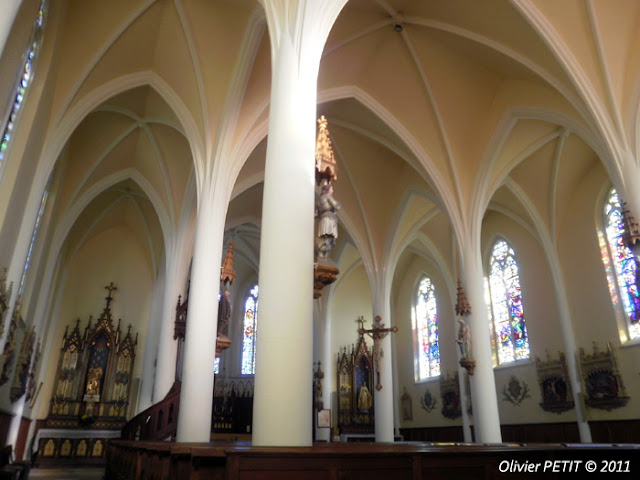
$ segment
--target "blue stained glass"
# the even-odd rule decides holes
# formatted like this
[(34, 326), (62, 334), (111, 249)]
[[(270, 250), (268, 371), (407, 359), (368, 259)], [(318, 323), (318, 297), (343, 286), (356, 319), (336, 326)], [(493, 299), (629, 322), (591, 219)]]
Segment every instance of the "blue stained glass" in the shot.
[(498, 335), (496, 342), (498, 362), (503, 363), (529, 358), (530, 350), (525, 322), (518, 268), (513, 250), (506, 241), (500, 240), (494, 245), (490, 262), (489, 285), (489, 298), (491, 305), (489, 311), (493, 324), (493, 329)]
[(250, 291), (245, 304), (245, 311), (243, 327), (243, 337), (242, 354), (241, 371), (242, 375), (255, 373), (255, 335), (257, 327), (258, 299), (258, 287), (256, 284)]
[(435, 289), (431, 280), (427, 277), (423, 277), (419, 284), (414, 312), (416, 318), (414, 335), (419, 346), (417, 353), (416, 366), (416, 378), (420, 380), (435, 376), (440, 374), (440, 354), (438, 338), (437, 313), (437, 307), (435, 293)]
[(640, 338), (640, 295), (638, 287), (637, 271), (638, 265), (632, 251), (624, 243), (625, 226), (622, 206), (618, 195), (615, 189), (611, 189), (604, 207), (606, 236), (610, 251), (609, 255), (614, 266), (616, 281), (617, 285), (609, 285), (611, 293), (617, 291), (620, 298), (625, 315), (630, 339)]
[[(14, 100), (12, 104), (12, 109), (8, 116), (8, 120), (4, 128), (2, 151), (4, 151), (8, 148), (10, 138), (7, 133), (12, 131), (17, 117), (17, 113), (21, 107), (25, 97), (32, 75), (32, 61), (36, 56), (40, 47), (40, 41), (43, 34), (44, 18), (46, 6), (48, 0), (42, 0), (32, 33), (32, 42), (29, 50), (27, 53), (25, 63), (23, 64), (21, 76), (14, 89), (12, 95)], [(4, 153), (0, 157), (0, 179), (3, 168)]]

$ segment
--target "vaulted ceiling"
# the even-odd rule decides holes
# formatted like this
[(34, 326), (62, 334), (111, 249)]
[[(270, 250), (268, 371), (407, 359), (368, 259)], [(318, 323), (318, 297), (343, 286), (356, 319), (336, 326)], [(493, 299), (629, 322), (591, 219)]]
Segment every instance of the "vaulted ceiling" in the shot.
[[(607, 1), (482, 0), (349, 0), (328, 37), (321, 64), (318, 87), (318, 114), (327, 116), (339, 171), (334, 191), (342, 203), (339, 254), (353, 244), (369, 269), (393, 269), (403, 252), (421, 250), (436, 256), (451, 257), (451, 238), (471, 231), (489, 207), (517, 219), (538, 235), (553, 238), (577, 183), (594, 167), (618, 176), (621, 155), (637, 151), (640, 55), (640, 1), (620, 0), (613, 9)], [(236, 237), (236, 253), (248, 271), (258, 267), (261, 204), (271, 77), (269, 39), (260, 4), (253, 0), (134, 0), (119, 2), (51, 1), (46, 47), (50, 60), (47, 88), (50, 96), (46, 150), (65, 173), (58, 190), (55, 219), (70, 252), (112, 219), (104, 212), (116, 212), (122, 222), (134, 223), (143, 244), (151, 245), (149, 261), (157, 266), (167, 243), (195, 216), (197, 184), (208, 175), (223, 175), (232, 187), (226, 228)]]

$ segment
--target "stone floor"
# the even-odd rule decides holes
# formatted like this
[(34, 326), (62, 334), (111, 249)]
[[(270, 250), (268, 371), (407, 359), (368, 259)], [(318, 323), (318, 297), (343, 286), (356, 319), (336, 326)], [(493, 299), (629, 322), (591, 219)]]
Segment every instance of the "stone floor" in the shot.
[(32, 468), (29, 473), (29, 479), (64, 480), (102, 480), (105, 472), (104, 467), (70, 467), (66, 468)]

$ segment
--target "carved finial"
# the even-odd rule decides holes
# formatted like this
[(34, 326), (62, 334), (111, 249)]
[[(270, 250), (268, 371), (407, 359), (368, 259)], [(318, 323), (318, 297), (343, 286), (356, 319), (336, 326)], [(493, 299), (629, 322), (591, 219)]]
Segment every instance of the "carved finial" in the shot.
[(221, 281), (226, 284), (226, 283), (233, 284), (235, 277), (234, 263), (233, 250), (233, 239), (229, 243), (228, 247), (221, 269)]
[(467, 299), (460, 281), (459, 279), (457, 283), (458, 284), (457, 291), (457, 300), (455, 310), (457, 315), (469, 315), (471, 312), (471, 307)]
[(331, 182), (337, 180), (337, 168), (328, 129), (328, 123), (326, 118), (323, 114), (318, 120), (319, 128), (316, 143), (315, 159), (316, 173), (316, 180), (318, 185)]

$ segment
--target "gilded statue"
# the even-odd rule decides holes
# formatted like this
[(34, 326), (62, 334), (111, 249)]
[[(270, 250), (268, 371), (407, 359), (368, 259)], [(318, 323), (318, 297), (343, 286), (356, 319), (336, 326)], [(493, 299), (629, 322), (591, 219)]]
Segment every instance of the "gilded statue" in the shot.
[(369, 411), (372, 406), (372, 399), (371, 394), (368, 388), (365, 384), (361, 384), (358, 400), (358, 409), (361, 411)]
[(89, 369), (88, 376), (86, 391), (86, 395), (96, 396), (100, 396), (100, 381), (102, 377), (103, 373), (103, 369), (99, 366), (94, 366)]

